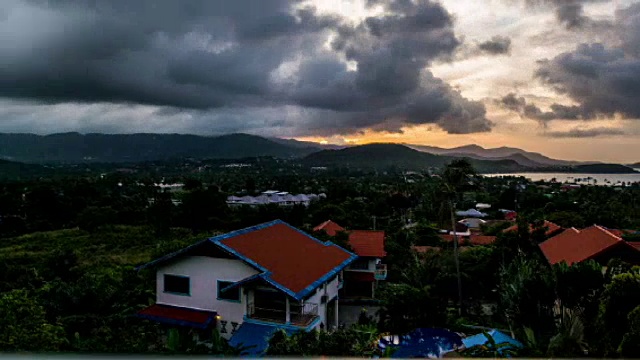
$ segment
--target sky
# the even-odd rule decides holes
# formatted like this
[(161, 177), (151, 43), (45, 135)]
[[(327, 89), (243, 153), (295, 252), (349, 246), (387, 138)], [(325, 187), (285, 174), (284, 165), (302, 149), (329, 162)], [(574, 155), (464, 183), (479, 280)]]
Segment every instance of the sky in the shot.
[(138, 133), (142, 132), (217, 135), (237, 132), (338, 144), (380, 142), (395, 142), (451, 147), (474, 143), (486, 147), (512, 146), (562, 159), (595, 160), (626, 163), (640, 161), (640, 1), (620, 0), (243, 0), (226, 1), (178, 0), (1, 0), (0, 5), (0, 132), (23, 132), (45, 134), (64, 132)]

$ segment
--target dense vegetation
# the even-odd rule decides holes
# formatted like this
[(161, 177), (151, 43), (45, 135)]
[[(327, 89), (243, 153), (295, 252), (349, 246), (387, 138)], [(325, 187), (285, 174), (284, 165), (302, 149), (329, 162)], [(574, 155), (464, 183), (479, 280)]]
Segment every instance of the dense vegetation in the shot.
[[(547, 218), (563, 226), (579, 227), (595, 223), (612, 228), (640, 229), (640, 184), (619, 188), (592, 186), (563, 191), (557, 183), (542, 187), (520, 178), (479, 178), (466, 182), (469, 168), (457, 162), (439, 177), (393, 171), (309, 170), (292, 163), (271, 159), (252, 160), (250, 167), (228, 168), (214, 162), (169, 162), (118, 167), (75, 169), (37, 180), (14, 179), (0, 183), (0, 351), (58, 351), (116, 353), (239, 353), (215, 336), (212, 349), (189, 342), (189, 335), (173, 330), (165, 342), (166, 329), (130, 316), (154, 300), (154, 273), (133, 271), (133, 267), (207, 236), (279, 218), (307, 230), (328, 218), (351, 228), (386, 230), (389, 278), (378, 293), (383, 303), (379, 324), (365, 317), (359, 326), (334, 333), (313, 333), (303, 337), (275, 337), (269, 351), (274, 355), (373, 355), (372, 343), (382, 332), (403, 333), (418, 327), (444, 327), (469, 333), (468, 324), (510, 330), (527, 345), (522, 356), (585, 356), (640, 356), (637, 344), (640, 337), (640, 271), (623, 263), (611, 263), (603, 273), (601, 266), (590, 261), (576, 266), (549, 266), (537, 248), (540, 231), (503, 234), (496, 228), (498, 239), (494, 245), (472, 247), (456, 255), (450, 245), (440, 244), (436, 230), (450, 224), (450, 201), (459, 209), (471, 208), (476, 202), (490, 202), (494, 209), (518, 207), (521, 224)], [(328, 198), (305, 207), (228, 208), (224, 200), (228, 194), (245, 194), (274, 188), (295, 193), (326, 193)], [(183, 190), (172, 192), (153, 185), (163, 180), (184, 182)], [(411, 245), (438, 245), (443, 249), (420, 256), (412, 251)], [(352, 347), (339, 347), (339, 339), (354, 338)], [(405, 228), (409, 220), (418, 226)], [(489, 211), (494, 218), (501, 215), (496, 211)], [(457, 288), (458, 273), (462, 292)]]

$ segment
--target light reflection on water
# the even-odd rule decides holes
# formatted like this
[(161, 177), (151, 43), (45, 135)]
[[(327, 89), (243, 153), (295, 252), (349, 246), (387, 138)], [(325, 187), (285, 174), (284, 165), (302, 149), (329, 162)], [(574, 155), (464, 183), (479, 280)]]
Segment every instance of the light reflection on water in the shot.
[[(629, 183), (640, 182), (640, 172), (633, 174), (588, 174), (566, 173), (541, 173), (529, 172), (527, 173), (492, 174), (483, 174), (483, 176), (491, 177), (510, 176), (522, 176), (533, 181), (538, 181), (542, 180), (549, 181), (555, 178), (557, 182), (566, 183), (591, 184), (602, 185), (614, 185), (624, 183)], [(636, 169), (636, 171), (640, 171), (640, 169)]]

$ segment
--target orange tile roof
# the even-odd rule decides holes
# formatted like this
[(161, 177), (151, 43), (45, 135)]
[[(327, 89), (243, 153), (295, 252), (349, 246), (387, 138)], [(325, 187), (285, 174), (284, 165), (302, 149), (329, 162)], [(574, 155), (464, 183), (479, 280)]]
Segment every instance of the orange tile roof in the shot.
[(384, 231), (363, 230), (353, 230), (349, 232), (349, 244), (357, 255), (363, 257), (374, 257), (381, 258), (386, 256), (386, 252), (384, 247), (385, 233)]
[(438, 252), (442, 250), (442, 248), (434, 246), (412, 246), (412, 249), (417, 252), (420, 253), (426, 253), (430, 251), (433, 251)]
[[(552, 222), (545, 220), (544, 219), (543, 226), (547, 228), (547, 231), (545, 233), (546, 236), (550, 236), (559, 231), (563, 229), (563, 228), (556, 224)], [(503, 230), (504, 233), (513, 231), (516, 232), (518, 231), (518, 225), (514, 225), (510, 227)], [(533, 225), (530, 225), (529, 231), (531, 232), (534, 230)]]
[(640, 241), (627, 241), (628, 244), (632, 246), (638, 250), (640, 250)]
[(268, 279), (296, 294), (309, 290), (318, 281), (349, 264), (356, 256), (333, 244), (328, 245), (281, 221), (276, 221), (216, 237), (211, 240), (234, 252), (244, 260), (263, 268), (268, 274)]
[[(487, 245), (491, 244), (496, 241), (496, 236), (492, 236), (478, 235), (472, 234), (469, 236), (458, 236), (458, 244), (462, 244), (466, 243), (468, 238), (469, 243), (473, 245)], [(444, 234), (439, 237), (446, 242), (454, 242), (454, 235)]]
[(312, 229), (314, 230), (312, 231), (319, 231), (324, 230), (327, 234), (331, 236), (335, 236), (337, 232), (344, 231), (346, 229), (331, 220), (328, 220)]
[(628, 246), (631, 251), (636, 251), (636, 249), (625, 242), (620, 238), (601, 226), (594, 225), (581, 230), (573, 228), (567, 229), (561, 233), (545, 241), (539, 245), (542, 251), (550, 264), (555, 264), (564, 261), (569, 265), (586, 260), (591, 259), (615, 246)]

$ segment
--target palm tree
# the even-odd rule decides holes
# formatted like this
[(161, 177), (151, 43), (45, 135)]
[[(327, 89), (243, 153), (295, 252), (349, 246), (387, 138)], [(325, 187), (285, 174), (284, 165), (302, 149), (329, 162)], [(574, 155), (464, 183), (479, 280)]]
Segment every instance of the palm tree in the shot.
[(555, 357), (571, 357), (583, 355), (587, 353), (587, 345), (584, 339), (584, 326), (580, 318), (576, 312), (565, 310), (562, 315), (561, 322), (559, 325), (559, 332), (549, 340), (548, 355)]
[(455, 223), (455, 206), (461, 192), (467, 188), (472, 187), (476, 184), (475, 178), (477, 174), (475, 170), (468, 160), (464, 159), (457, 159), (448, 164), (445, 168), (442, 174), (443, 186), (443, 193), (447, 196), (450, 213), (451, 226), (454, 238), (454, 255), (456, 270), (458, 293), (458, 309), (460, 316), (463, 312), (462, 297), (462, 287), (459, 262), (458, 240)]

